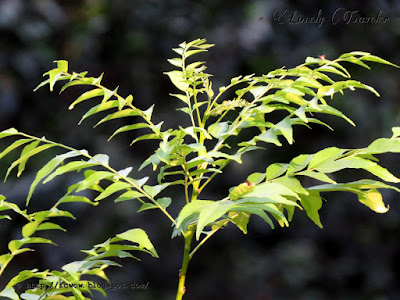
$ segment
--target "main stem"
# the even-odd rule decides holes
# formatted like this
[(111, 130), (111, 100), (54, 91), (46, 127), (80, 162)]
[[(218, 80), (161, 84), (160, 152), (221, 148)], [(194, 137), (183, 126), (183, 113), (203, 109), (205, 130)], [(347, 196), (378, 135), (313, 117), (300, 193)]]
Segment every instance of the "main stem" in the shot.
[(189, 226), (187, 231), (184, 235), (185, 242), (183, 259), (182, 264), (182, 266), (179, 273), (179, 280), (177, 293), (176, 298), (176, 300), (181, 300), (186, 292), (185, 283), (187, 270), (190, 259), (191, 242), (195, 231), (195, 226)]

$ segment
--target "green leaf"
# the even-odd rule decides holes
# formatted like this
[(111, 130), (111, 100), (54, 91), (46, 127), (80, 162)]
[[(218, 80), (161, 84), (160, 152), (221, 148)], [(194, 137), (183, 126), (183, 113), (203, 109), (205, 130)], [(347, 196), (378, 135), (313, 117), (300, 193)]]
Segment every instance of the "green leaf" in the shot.
[(318, 191), (309, 191), (309, 195), (300, 195), (301, 200), (301, 204), (306, 211), (306, 212), (308, 216), (315, 224), (321, 228), (323, 228), (322, 223), (321, 223), (318, 211), (321, 209), (322, 205), (322, 199)]
[(242, 163), (241, 156), (240, 152), (233, 155), (231, 155), (218, 151), (209, 151), (211, 152), (207, 152), (207, 155), (214, 158), (224, 158), (233, 160), (240, 164)]
[(0, 296), (9, 299), (16, 300), (20, 300), (20, 298), (13, 287), (8, 287), (10, 288), (4, 289), (4, 290), (0, 292)]
[(267, 197), (271, 195), (281, 195), (292, 196), (298, 199), (299, 199), (299, 196), (293, 191), (289, 188), (281, 184), (273, 182), (264, 182), (266, 183), (262, 183), (255, 186), (254, 190), (247, 194), (246, 193), (246, 197)]
[(8, 248), (10, 251), (12, 253), (18, 250), (24, 243), (23, 241), (19, 240), (11, 240), (8, 244)]
[(195, 54), (203, 52), (205, 52), (208, 50), (200, 49), (198, 50), (190, 50), (185, 52), (185, 58), (189, 57)]
[(153, 245), (149, 239), (145, 231), (139, 228), (134, 228), (136, 229), (131, 229), (122, 233), (116, 235), (118, 238), (129, 241), (133, 243), (138, 243), (140, 248), (144, 248), (148, 250), (152, 253), (154, 257), (158, 258), (159, 257)]
[(357, 58), (354, 56), (348, 56), (351, 54), (347, 53), (349, 54), (344, 54), (338, 58), (342, 58), (342, 60), (355, 64), (356, 64), (368, 69), (371, 69), (368, 65), (364, 63), (360, 60), (362, 58)]
[(28, 248), (22, 248), (20, 249), (19, 249), (15, 251), (12, 252), (12, 254), (13, 256), (21, 254), (26, 252), (35, 251), (35, 250)]
[(248, 181), (254, 184), (258, 184), (264, 180), (266, 176), (264, 173), (254, 172), (256, 173), (253, 173), (247, 177), (247, 181)]
[(289, 224), (285, 216), (275, 204), (267, 203), (256, 203), (254, 204), (250, 204), (253, 206), (264, 210), (270, 213), (279, 223), (282, 227), (286, 226), (289, 227)]
[(29, 237), (35, 232), (37, 228), (40, 223), (40, 221), (34, 221), (36, 222), (31, 222), (23, 226), (22, 230), (22, 234), (24, 238), (28, 238)]
[(56, 60), (53, 62), (57, 64), (57, 68), (62, 72), (68, 72), (68, 61), (64, 60)]
[(156, 202), (162, 206), (164, 208), (166, 208), (171, 204), (172, 200), (170, 197), (165, 197), (157, 199), (157, 201)]
[[(272, 143), (279, 147), (282, 146), (277, 136), (276, 131), (275, 129), (269, 129), (269, 130), (257, 136), (256, 135), (256, 140), (264, 141), (264, 142), (268, 143)], [(290, 141), (290, 130), (288, 129), (284, 129), (282, 130), (287, 130), (286, 134)], [(239, 146), (241, 146), (240, 143)]]
[(195, 62), (190, 64), (186, 66), (186, 71), (188, 71), (193, 72), (194, 70), (195, 69), (203, 65), (206, 62), (199, 61), (197, 62)]
[(54, 217), (68, 217), (74, 219), (76, 218), (68, 211), (63, 211), (56, 208), (53, 208), (47, 211), (42, 211), (35, 213), (35, 218), (45, 220), (43, 219)]
[(249, 221), (251, 213), (241, 212), (234, 212), (232, 211), (228, 213), (231, 220), (231, 222), (235, 224), (244, 234), (247, 234), (247, 225)]
[(345, 150), (334, 147), (331, 147), (324, 149), (314, 154), (309, 164), (308, 169), (308, 170), (317, 168), (318, 167), (324, 164), (328, 164), (332, 162), (345, 152)]
[(173, 65), (180, 68), (181, 67), (183, 66), (183, 60), (180, 58), (173, 58), (171, 59), (167, 59), (168, 62)]
[(94, 199), (94, 201), (98, 201), (103, 199), (111, 195), (116, 192), (120, 191), (121, 190), (125, 190), (129, 188), (132, 188), (132, 185), (128, 183), (122, 182), (115, 182), (107, 187), (101, 194)]
[(143, 128), (148, 128), (149, 126), (148, 124), (142, 123), (137, 123), (139, 124), (127, 125), (123, 126), (118, 129), (112, 134), (108, 140), (109, 141), (116, 135), (123, 132), (140, 129)]
[(254, 100), (258, 99), (264, 95), (269, 89), (269, 87), (265, 86), (256, 86), (250, 89), (250, 93), (253, 95), (254, 99)]
[(50, 91), (53, 91), (55, 83), (64, 75), (62, 70), (61, 72), (57, 67), (56, 69), (53, 69), (44, 74), (44, 75), (48, 75), (49, 77)]
[[(45, 300), (68, 300), (71, 298), (68, 298), (62, 295), (53, 295), (45, 298), (47, 299)], [(26, 298), (25, 300), (34, 300), (33, 298), (31, 299)], [(36, 298), (34, 299), (36, 300)]]
[[(31, 151), (37, 147), (39, 145), (40, 141), (34, 141), (28, 145), (24, 147), (21, 153), (21, 157), (25, 156), (26, 155)], [(24, 160), (19, 163), (17, 177), (21, 177), (20, 176), (25, 169), (26, 164), (27, 160)]]
[(6, 130), (5, 130), (1, 132), (0, 133), (0, 139), (2, 139), (2, 138), (10, 136), (19, 134), (19, 133), (15, 128), (11, 128)]
[(269, 224), (272, 229), (274, 229), (274, 225), (272, 221), (268, 215), (261, 209), (253, 206), (247, 205), (236, 205), (230, 209), (233, 212), (241, 212), (245, 213), (258, 215), (260, 217), (268, 224)]
[(0, 256), (0, 268), (5, 264), (12, 260), (13, 259), (13, 255), (9, 253), (1, 255)]
[(2, 219), (6, 219), (11, 220), (13, 219), (8, 215), (0, 215), (0, 220)]
[(177, 98), (187, 104), (188, 104), (188, 99), (186, 95), (182, 94), (170, 94), (170, 96), (173, 96)]
[(62, 267), (62, 269), (70, 274), (73, 279), (78, 280), (79, 280), (80, 275), (83, 265), (87, 263), (86, 261), (76, 261), (67, 264)]
[(15, 149), (19, 147), (24, 144), (29, 142), (33, 140), (31, 139), (19, 139), (13, 143), (0, 153), (0, 159), (2, 158), (10, 152)]
[[(171, 204), (172, 200), (171, 198), (167, 197), (162, 197), (164, 198), (160, 198), (156, 201), (161, 207), (166, 208)], [(159, 208), (158, 206), (152, 203), (143, 203), (139, 210), (136, 212), (139, 212), (151, 209), (155, 209)]]
[(167, 187), (168, 187), (169, 183), (165, 183), (163, 184), (152, 186), (144, 185), (143, 187), (144, 191), (148, 194), (153, 198), (163, 190)]
[(32, 184), (30, 188), (29, 193), (26, 200), (26, 204), (28, 207), (29, 202), (36, 187), (40, 181), (48, 175), (66, 159), (82, 155), (83, 154), (87, 154), (87, 150), (81, 150), (79, 151), (71, 151), (61, 155), (58, 155), (52, 159), (44, 166), (37, 172), (35, 179)]
[(400, 135), (400, 127), (393, 127), (392, 130), (393, 134), (391, 138), (392, 139), (398, 138)]
[(45, 80), (38, 85), (33, 91), (35, 92), (40, 88), (44, 86), (45, 86), (45, 85), (50, 83), (50, 79), (46, 79), (48, 80)]
[[(79, 277), (83, 274), (94, 268), (99, 265), (104, 267), (102, 268), (104, 268), (108, 266), (117, 266), (121, 267), (121, 265), (117, 263), (110, 260), (85, 260), (81, 261), (76, 261), (63, 266), (62, 269), (68, 272), (75, 280), (79, 280)], [(74, 291), (77, 292), (76, 288)], [(84, 298), (81, 299), (84, 300)]]
[(79, 188), (75, 191), (77, 192), (81, 191), (87, 188), (95, 183), (104, 179), (111, 178), (115, 176), (115, 174), (107, 171), (97, 171), (79, 183)]
[(362, 189), (377, 189), (379, 188), (392, 189), (400, 193), (400, 189), (399, 189), (394, 186), (388, 185), (379, 181), (371, 180), (363, 179), (365, 180), (360, 180), (352, 182), (336, 184), (326, 184), (315, 186), (308, 188), (308, 190), (327, 191), (347, 191), (355, 193), (357, 193)]
[(372, 87), (357, 81), (353, 80), (349, 80), (344, 83), (348, 86), (350, 87), (348, 88), (360, 88), (368, 90), (373, 93), (378, 97), (380, 97), (379, 93)]
[(155, 105), (154, 104), (147, 109), (148, 110), (143, 111), (143, 113), (147, 118), (148, 119), (150, 120), (152, 116), (153, 110)]
[(58, 202), (59, 204), (64, 203), (75, 202), (79, 202), (86, 203), (90, 204), (94, 206), (98, 205), (98, 203), (92, 201), (86, 197), (74, 195), (69, 195), (62, 197)]
[(205, 206), (201, 209), (199, 213), (199, 217), (196, 230), (196, 239), (198, 240), (201, 234), (204, 227), (218, 219), (228, 211), (235, 203), (235, 202), (228, 200), (220, 200), (222, 201), (217, 201), (212, 203), (209, 205)]
[(267, 180), (271, 180), (280, 176), (285, 173), (288, 168), (289, 165), (288, 164), (278, 163), (274, 163), (267, 167), (266, 174), (266, 178)]
[(300, 106), (297, 110), (296, 109), (293, 113), (300, 118), (303, 122), (308, 123), (309, 121), (306, 116), (305, 111), (305, 106), (303, 105), (304, 106)]
[(69, 87), (77, 85), (93, 85), (95, 80), (93, 77), (88, 77), (90, 78), (80, 78), (73, 80), (70, 81), (65, 84), (64, 85), (61, 89), (60, 92), (61, 94), (66, 89)]
[(128, 117), (139, 116), (140, 114), (139, 110), (137, 109), (124, 109), (108, 115), (99, 121), (94, 127), (96, 127), (101, 124), (107, 121), (114, 119)]
[(289, 200), (283, 196), (276, 194), (278, 195), (271, 195), (263, 197), (264, 196), (254, 197), (248, 197), (246, 196), (235, 202), (238, 204), (282, 204), (290, 206), (296, 206), (300, 208), (302, 208), (295, 202), (297, 201)]
[(362, 150), (361, 154), (376, 154), (392, 152), (395, 153), (399, 153), (400, 151), (400, 139), (379, 138), (370, 144), (367, 148)]
[(274, 127), (280, 131), (281, 131), (282, 135), (285, 137), (289, 144), (292, 144), (293, 142), (293, 132), (290, 120), (290, 117), (287, 117), (284, 119), (274, 126)]
[(138, 198), (141, 197), (145, 197), (145, 195), (139, 192), (135, 191), (128, 191), (126, 192), (117, 198), (114, 202), (120, 202), (129, 200), (133, 200)]
[(206, 200), (194, 200), (184, 206), (180, 212), (177, 219), (176, 220), (176, 227), (179, 228), (182, 224), (185, 219), (189, 217), (193, 214), (197, 213), (204, 207), (213, 203), (214, 203), (214, 201)]
[(128, 177), (130, 181), (134, 183), (136, 186), (141, 187), (148, 181), (149, 177), (144, 177), (138, 180)]
[(160, 136), (157, 134), (151, 133), (153, 134), (149, 134), (143, 135), (139, 137), (132, 141), (133, 142), (129, 145), (132, 145), (137, 142), (143, 140), (149, 140), (156, 139), (160, 139)]
[(307, 170), (300, 172), (296, 173), (296, 175), (301, 175), (310, 177), (321, 181), (330, 183), (335, 184), (336, 184), (336, 182), (330, 178), (325, 174), (317, 171), (312, 171)]
[(86, 100), (104, 95), (104, 92), (102, 88), (97, 88), (92, 90), (91, 90), (84, 93), (80, 96), (69, 106), (69, 110), (72, 110), (76, 105), (77, 104)]
[(45, 230), (60, 230), (65, 232), (66, 230), (59, 225), (51, 222), (47, 222), (40, 224), (36, 229), (36, 231)]
[(43, 273), (45, 272), (36, 272), (39, 270), (35, 269), (31, 269), (33, 270), (24, 270), (20, 272), (10, 280), (6, 287), (6, 289), (31, 278), (43, 278)]
[(69, 172), (75, 171), (79, 171), (82, 169), (94, 166), (99, 164), (99, 163), (93, 160), (88, 160), (90, 161), (73, 161), (63, 166), (57, 168), (56, 171), (49, 175), (42, 183), (46, 183), (50, 181), (55, 177), (63, 174)]
[(334, 115), (341, 118), (345, 120), (353, 126), (355, 126), (354, 122), (340, 111), (328, 105), (318, 105), (318, 109), (308, 108), (306, 108), (306, 111), (315, 112)]
[(112, 108), (119, 107), (119, 102), (116, 100), (112, 101), (110, 101), (103, 103), (97, 105), (93, 107), (88, 111), (87, 111), (81, 119), (78, 124), (79, 125), (87, 118), (90, 116), (103, 111), (108, 110)]
[(20, 215), (25, 217), (25, 218), (29, 219), (28, 215), (26, 214), (26, 210), (22, 211), (20, 209), (16, 204), (5, 201), (4, 202), (5, 197), (1, 195), (0, 196), (0, 211), (7, 210), (11, 209), (12, 210)]
[(220, 123), (210, 125), (208, 128), (208, 132), (215, 138), (219, 138), (222, 137), (223, 134), (227, 133), (229, 129), (229, 125), (228, 122), (218, 122)]
[(348, 78), (350, 77), (348, 73), (345, 73), (339, 70), (331, 65), (324, 65), (320, 67), (316, 69), (316, 70), (320, 71), (333, 73), (339, 75), (343, 77)]
[(359, 201), (363, 204), (370, 208), (372, 210), (378, 213), (385, 213), (389, 210), (389, 206), (386, 207), (384, 203), (383, 202), (381, 193), (377, 190), (375, 189), (371, 189), (367, 191), (359, 194)]
[(19, 249), (22, 245), (27, 244), (43, 244), (41, 243), (47, 244), (51, 244), (56, 245), (51, 240), (39, 237), (28, 237), (18, 240), (14, 240), (10, 242), (8, 246), (10, 251), (13, 252)]
[(362, 168), (364, 169), (378, 177), (388, 182), (399, 183), (400, 181), (400, 179), (396, 177), (385, 168), (382, 167), (377, 164), (372, 165), (367, 167)]
[(313, 156), (311, 155), (302, 154), (292, 159), (289, 164), (287, 168), (287, 174), (290, 175), (295, 173), (305, 168), (309, 163)]
[(308, 194), (307, 190), (304, 189), (300, 182), (296, 177), (290, 176), (283, 176), (285, 177), (281, 177), (274, 180), (274, 183), (278, 183), (287, 187), (293, 191), (298, 194), (304, 194), (308, 195)]
[(117, 94), (118, 87), (113, 90), (109, 90), (109, 89), (103, 87), (104, 95), (104, 96), (101, 103), (105, 103), (115, 94)]
[(165, 72), (163, 73), (167, 75), (168, 75), (172, 83), (180, 90), (184, 92), (189, 88), (189, 84), (186, 82), (185, 81), (186, 79), (183, 72), (181, 71), (173, 70), (175, 71)]
[(377, 56), (373, 55), (372, 55), (368, 53), (368, 54), (360, 58), (362, 60), (366, 61), (370, 61), (378, 63), (390, 65), (398, 68), (400, 67), (392, 63)]
[(23, 167), (19, 171), (17, 175), (19, 177), (24, 168), (24, 165), (29, 158), (45, 150), (55, 146), (56, 145), (50, 144), (45, 144), (31, 150), (27, 153), (21, 156), (18, 160), (14, 161), (7, 171), (5, 178), (5, 181), (12, 170), (14, 168), (21, 163), (23, 164)]
[(331, 162), (326, 162), (322, 164), (315, 168), (316, 169), (321, 172), (326, 173), (331, 173), (336, 172), (340, 170), (350, 168), (357, 169), (364, 168), (362, 169), (370, 168), (377, 165), (375, 164), (377, 163), (358, 157), (347, 157)]

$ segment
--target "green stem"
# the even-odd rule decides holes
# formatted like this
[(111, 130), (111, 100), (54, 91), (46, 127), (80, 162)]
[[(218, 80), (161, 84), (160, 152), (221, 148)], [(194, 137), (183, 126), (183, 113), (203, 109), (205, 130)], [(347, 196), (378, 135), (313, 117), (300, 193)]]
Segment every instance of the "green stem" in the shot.
[(179, 273), (179, 280), (176, 298), (176, 300), (181, 300), (186, 292), (185, 283), (188, 266), (188, 264), (190, 260), (190, 251), (191, 243), (195, 230), (195, 226), (190, 226), (187, 231), (184, 235), (185, 242), (183, 259), (182, 264), (182, 266)]
[(190, 202), (189, 197), (188, 189), (189, 187), (188, 182), (188, 178), (189, 174), (186, 163), (186, 158), (183, 154), (183, 150), (181, 154), (181, 155), (183, 158), (183, 166), (185, 181), (185, 195), (186, 203), (188, 204)]

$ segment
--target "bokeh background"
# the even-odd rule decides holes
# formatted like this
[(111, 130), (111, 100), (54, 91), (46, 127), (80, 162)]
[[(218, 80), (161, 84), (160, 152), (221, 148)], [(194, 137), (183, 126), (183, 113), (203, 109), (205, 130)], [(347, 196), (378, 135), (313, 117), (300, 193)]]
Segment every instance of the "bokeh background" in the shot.
[[(175, 90), (163, 73), (172, 69), (166, 60), (175, 54), (171, 49), (181, 42), (203, 37), (216, 46), (198, 59), (206, 60), (216, 88), (235, 76), (254, 73), (261, 74), (282, 66), (293, 67), (303, 62), (306, 57), (326, 54), (328, 58), (334, 58), (345, 52), (356, 50), (368, 51), (400, 65), (400, 1), (363, 1), (241, 1), (201, 0), (197, 1), (111, 0), (58, 1), (54, 0), (0, 0), (0, 131), (11, 127), (97, 153), (107, 153), (116, 168), (136, 167), (152, 153), (156, 144), (148, 142), (129, 147), (134, 134), (121, 135), (108, 144), (106, 139), (123, 121), (93, 129), (94, 120), (75, 126), (88, 107), (83, 104), (70, 113), (68, 107), (78, 94), (79, 89), (58, 95), (43, 88), (34, 93), (33, 89), (42, 79), (41, 75), (53, 66), (52, 60), (68, 59), (72, 71), (88, 71), (93, 77), (105, 73), (103, 83), (112, 89), (118, 86), (121, 95), (133, 94), (136, 106), (144, 109), (156, 102), (154, 117), (156, 121), (164, 120), (168, 126), (179, 126), (181, 113), (174, 110), (181, 104), (167, 95)], [(400, 198), (398, 194), (384, 193), (386, 202), (392, 208), (384, 215), (378, 215), (358, 203), (356, 196), (338, 193), (326, 195), (327, 200), (320, 214), (325, 229), (319, 229), (302, 213), (297, 213), (289, 228), (271, 230), (262, 221), (252, 218), (247, 236), (232, 226), (220, 232), (201, 249), (190, 264), (187, 285), (187, 299), (250, 299), (265, 300), (298, 299), (302, 300), (349, 299), (368, 299), (379, 300), (400, 299)], [(38, 252), (27, 253), (15, 259), (0, 282), (0, 290), (15, 273), (25, 268), (56, 269), (69, 262), (83, 257), (79, 250), (85, 249), (129, 228), (140, 227), (147, 231), (160, 256), (157, 260), (141, 254), (142, 262), (124, 260), (124, 268), (109, 269), (111, 283), (149, 283), (146, 290), (107, 290), (109, 299), (174, 299), (183, 246), (181, 239), (172, 239), (169, 221), (153, 210), (136, 214), (138, 206), (133, 201), (116, 204), (109, 200), (94, 208), (83, 205), (70, 206), (71, 211), (78, 217), (76, 221), (62, 221), (67, 233), (48, 234), (59, 246), (37, 246)], [(400, 126), (400, 70), (386, 66), (374, 65), (372, 72), (352, 65), (349, 69), (355, 78), (375, 87), (381, 94), (380, 99), (362, 90), (333, 99), (333, 103), (353, 119), (358, 127), (353, 127), (342, 120), (331, 118), (324, 119), (335, 128), (335, 133), (317, 125), (311, 129), (295, 127), (296, 144), (279, 148), (270, 145), (265, 152), (247, 155), (243, 164), (230, 167), (206, 193), (214, 199), (225, 195), (228, 188), (241, 182), (250, 172), (263, 171), (273, 161), (287, 162), (298, 153), (311, 153), (328, 146), (363, 147), (379, 136), (391, 136), (391, 126)], [(22, 206), (35, 173), (52, 156), (50, 152), (30, 161), (27, 170), (21, 179), (10, 178), (6, 184), (0, 184), (0, 193)], [(73, 174), (39, 187), (32, 201), (32, 209), (45, 209), (63, 195), (67, 186), (79, 180), (79, 174)], [(0, 220), (0, 253), (5, 253), (8, 240), (19, 238), (22, 221), (16, 218), (12, 221)], [(338, 8), (356, 12), (355, 17), (381, 16), (390, 18), (385, 22), (369, 23), (340, 22), (334, 25), (331, 18)], [(292, 24), (283, 22), (291, 16), (316, 17), (320, 9), (325, 23)], [(400, 177), (400, 155), (380, 156), (382, 163)], [(15, 157), (9, 155), (0, 161), (0, 172), (2, 176)], [(177, 192), (173, 210), (183, 203), (183, 197)], [(343, 181), (359, 174), (340, 174)], [(286, 15), (279, 21), (273, 17), (286, 11)], [(151, 174), (149, 167), (136, 178)], [(2, 139), (0, 150), (7, 145)], [(93, 299), (103, 299), (99, 293)]]

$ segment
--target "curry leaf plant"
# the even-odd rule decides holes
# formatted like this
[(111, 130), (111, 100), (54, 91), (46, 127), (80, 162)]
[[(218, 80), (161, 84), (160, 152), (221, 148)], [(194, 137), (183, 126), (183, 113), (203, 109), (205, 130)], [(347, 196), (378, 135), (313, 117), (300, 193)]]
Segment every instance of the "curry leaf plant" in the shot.
[[(370, 70), (369, 63), (373, 62), (398, 67), (392, 63), (366, 52), (356, 51), (344, 54), (333, 60), (308, 57), (303, 64), (293, 68), (281, 68), (260, 76), (252, 75), (234, 77), (227, 85), (215, 89), (203, 61), (194, 61), (193, 57), (213, 46), (201, 38), (190, 42), (184, 42), (172, 50), (178, 55), (168, 60), (175, 69), (165, 73), (178, 91), (170, 95), (182, 104), (177, 114), (184, 114), (189, 122), (175, 128), (165, 128), (162, 122), (155, 124), (152, 119), (154, 105), (143, 109), (136, 106), (132, 95), (120, 95), (117, 88), (109, 89), (102, 84), (102, 77), (89, 77), (86, 72), (70, 72), (66, 60), (56, 61), (56, 67), (44, 74), (46, 78), (37, 88), (48, 85), (52, 92), (57, 82), (64, 82), (60, 92), (78, 85), (87, 87), (86, 91), (71, 103), (70, 109), (87, 100), (93, 100), (94, 105), (82, 117), (80, 123), (90, 117), (99, 118), (96, 126), (120, 118), (131, 120), (111, 134), (110, 139), (125, 132), (136, 130), (141, 135), (132, 141), (132, 145), (144, 140), (157, 140), (158, 147), (140, 166), (138, 171), (151, 166), (155, 178), (142, 177), (129, 166), (122, 170), (114, 169), (106, 154), (94, 154), (46, 139), (20, 132), (13, 128), (0, 132), (0, 139), (10, 138), (15, 140), (2, 150), (0, 157), (22, 148), (19, 158), (13, 162), (6, 172), (6, 179), (15, 169), (18, 177), (22, 174), (29, 159), (51, 148), (57, 148), (61, 153), (56, 155), (37, 172), (26, 199), (27, 208), (38, 184), (47, 182), (71, 172), (81, 173), (81, 180), (70, 186), (64, 195), (49, 210), (30, 213), (2, 197), (0, 204), (1, 219), (11, 219), (2, 212), (11, 211), (24, 217), (28, 223), (22, 228), (21, 239), (8, 243), (9, 252), (0, 256), (0, 277), (15, 256), (33, 250), (24, 245), (54, 242), (39, 236), (42, 230), (66, 230), (52, 220), (56, 217), (73, 217), (72, 213), (58, 208), (68, 202), (81, 202), (95, 206), (106, 199), (116, 201), (138, 201), (141, 205), (138, 212), (153, 209), (167, 217), (172, 225), (171, 238), (182, 238), (184, 242), (182, 265), (179, 271), (176, 299), (182, 299), (186, 291), (185, 284), (189, 262), (207, 240), (231, 222), (246, 235), (249, 220), (252, 216), (261, 218), (268, 227), (289, 226), (296, 210), (304, 211), (315, 224), (322, 228), (319, 212), (326, 192), (340, 191), (352, 193), (361, 203), (377, 213), (385, 213), (389, 208), (382, 200), (381, 189), (400, 190), (391, 184), (400, 182), (399, 178), (380, 165), (376, 155), (389, 152), (400, 153), (400, 128), (394, 127), (391, 138), (380, 138), (363, 148), (349, 149), (330, 147), (311, 154), (300, 154), (287, 163), (274, 163), (238, 180), (222, 200), (202, 197), (204, 191), (216, 176), (222, 176), (226, 166), (231, 163), (242, 164), (242, 157), (251, 151), (260, 151), (268, 147), (282, 147), (285, 143), (294, 144), (293, 127), (320, 125), (333, 129), (318, 118), (323, 114), (332, 115), (343, 119), (354, 126), (353, 121), (330, 103), (336, 93), (344, 94), (345, 90), (365, 89), (379, 96), (374, 88), (353, 79), (346, 67), (352, 63)], [(94, 275), (107, 280), (104, 269), (117, 264), (111, 257), (133, 257), (132, 251), (141, 251), (159, 257), (145, 232), (137, 228), (131, 229), (85, 251), (87, 258), (67, 264), (59, 271), (24, 270), (11, 280), (0, 295), (10, 299), (91, 299), (93, 286), (85, 275)], [(331, 174), (345, 169), (363, 169), (368, 178), (356, 178), (350, 182), (336, 182)], [(37, 277), (41, 286), (18, 295), (14, 288), (15, 284)], [(77, 194), (84, 190), (93, 190), (97, 195), (93, 200)], [(168, 209), (171, 202), (180, 207), (178, 215), (171, 214)], [(167, 193), (171, 186), (181, 186), (181, 195)], [(319, 183), (308, 187), (303, 183), (306, 176)], [(69, 283), (68, 288), (57, 288), (56, 282)]]

